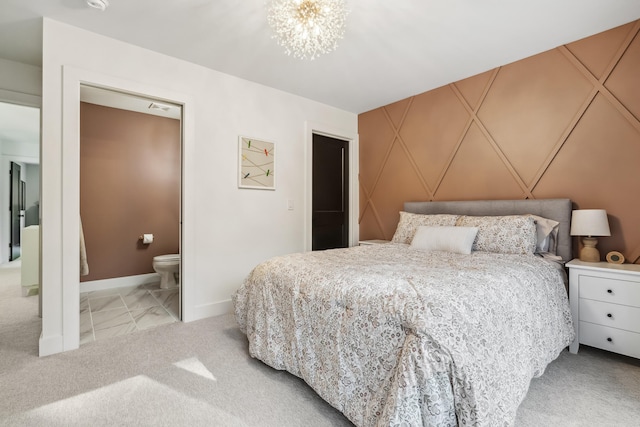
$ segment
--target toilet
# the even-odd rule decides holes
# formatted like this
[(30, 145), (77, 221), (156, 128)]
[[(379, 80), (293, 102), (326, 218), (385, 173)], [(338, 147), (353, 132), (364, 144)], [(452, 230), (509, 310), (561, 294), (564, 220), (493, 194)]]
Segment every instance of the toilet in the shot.
[(180, 261), (180, 254), (169, 254), (165, 255), (154, 256), (152, 264), (154, 269), (161, 277), (160, 288), (165, 289), (172, 288), (177, 286), (176, 277), (179, 273)]

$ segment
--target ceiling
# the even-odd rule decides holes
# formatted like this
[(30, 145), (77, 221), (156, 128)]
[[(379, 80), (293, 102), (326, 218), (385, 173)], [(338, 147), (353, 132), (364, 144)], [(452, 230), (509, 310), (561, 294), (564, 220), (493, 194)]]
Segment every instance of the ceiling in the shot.
[(87, 7), (84, 0), (1, 0), (0, 5), (0, 58), (41, 66), (42, 37), (41, 20), (43, 16), (249, 80), (308, 98), (355, 113), (361, 113), (588, 36), (640, 18), (640, 0), (347, 0), (349, 11), (346, 33), (337, 50), (312, 61), (287, 56), (273, 38), (266, 22), (265, 0), (110, 0), (111, 6), (104, 12)]

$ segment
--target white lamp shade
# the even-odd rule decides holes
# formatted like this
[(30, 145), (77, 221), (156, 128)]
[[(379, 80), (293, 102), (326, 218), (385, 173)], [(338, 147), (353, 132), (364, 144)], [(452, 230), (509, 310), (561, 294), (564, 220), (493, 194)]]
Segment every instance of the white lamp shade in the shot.
[(574, 210), (572, 213), (571, 229), (570, 234), (574, 236), (611, 236), (606, 210), (600, 209), (583, 209), (581, 210)]

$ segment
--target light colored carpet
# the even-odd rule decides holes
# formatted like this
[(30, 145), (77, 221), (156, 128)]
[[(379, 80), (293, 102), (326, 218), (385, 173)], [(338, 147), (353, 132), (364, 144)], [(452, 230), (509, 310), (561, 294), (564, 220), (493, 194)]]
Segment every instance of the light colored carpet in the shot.
[[(187, 323), (175, 323), (128, 335), (87, 344), (78, 350), (42, 358), (36, 357), (40, 327), (37, 315), (37, 297), (24, 298), (3, 289), (6, 279), (0, 270), (0, 426), (111, 426), (115, 425), (196, 426), (351, 426), (345, 417), (322, 400), (301, 380), (285, 372), (276, 371), (249, 357), (246, 337), (238, 330), (233, 316), (228, 315)], [(583, 346), (578, 356), (564, 352), (548, 368), (544, 376), (533, 381), (528, 395), (518, 413), (517, 426), (637, 426), (640, 418), (640, 362)]]

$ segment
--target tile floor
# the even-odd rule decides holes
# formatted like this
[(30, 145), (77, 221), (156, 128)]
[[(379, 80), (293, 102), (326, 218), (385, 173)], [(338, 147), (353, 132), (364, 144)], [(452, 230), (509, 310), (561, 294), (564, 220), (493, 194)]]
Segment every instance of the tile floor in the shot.
[(167, 289), (161, 289), (158, 283), (129, 287), (125, 287), (81, 293), (80, 298), (80, 345), (101, 339), (122, 335), (168, 323), (179, 321), (179, 288)]

